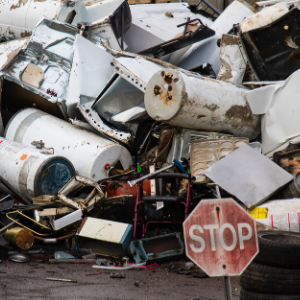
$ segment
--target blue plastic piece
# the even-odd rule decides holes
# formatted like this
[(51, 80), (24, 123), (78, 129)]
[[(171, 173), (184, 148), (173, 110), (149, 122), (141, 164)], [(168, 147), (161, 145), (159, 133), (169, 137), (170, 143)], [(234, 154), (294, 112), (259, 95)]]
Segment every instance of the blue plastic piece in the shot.
[(174, 159), (173, 162), (183, 173), (188, 174), (189, 174), (188, 170), (186, 170), (186, 169), (182, 163), (177, 159)]

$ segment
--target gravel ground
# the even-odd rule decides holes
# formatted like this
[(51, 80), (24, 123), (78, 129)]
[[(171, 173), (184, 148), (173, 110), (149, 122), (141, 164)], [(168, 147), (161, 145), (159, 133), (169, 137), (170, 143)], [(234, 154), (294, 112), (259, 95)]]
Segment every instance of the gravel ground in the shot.
[[(92, 265), (86, 264), (59, 264), (37, 263), (33, 262), (25, 263), (14, 263), (4, 262), (0, 267), (0, 271), (1, 299), (17, 300), (30, 299), (40, 300), (49, 299), (73, 299), (98, 299), (121, 300), (137, 299), (150, 300), (170, 299), (175, 300), (195, 299), (197, 297), (202, 300), (224, 299), (222, 278), (194, 278), (190, 275), (184, 275), (168, 272), (168, 267), (170, 263), (161, 264), (159, 269), (150, 271), (140, 270), (130, 270), (124, 271), (126, 278), (122, 279), (110, 278), (110, 271), (105, 270), (99, 275), (94, 275), (99, 269), (92, 269)], [(237, 276), (231, 279), (234, 300), (238, 300), (239, 291), (240, 289), (237, 282)], [(71, 283), (45, 280), (48, 277), (52, 277), (76, 280), (78, 283)], [(135, 281), (139, 281), (139, 285), (135, 287)], [(94, 274), (89, 276), (85, 274)]]

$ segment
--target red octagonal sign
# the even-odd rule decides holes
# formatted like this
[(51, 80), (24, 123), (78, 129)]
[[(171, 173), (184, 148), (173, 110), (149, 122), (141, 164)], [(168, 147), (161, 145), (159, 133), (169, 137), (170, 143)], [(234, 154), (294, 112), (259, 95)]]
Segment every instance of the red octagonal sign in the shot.
[(246, 212), (232, 199), (213, 199), (209, 200), (202, 200), (185, 221), (183, 225), (184, 230), (186, 254), (189, 258), (210, 276), (233, 276), (240, 275), (254, 258), (258, 252), (258, 247), (255, 220)]

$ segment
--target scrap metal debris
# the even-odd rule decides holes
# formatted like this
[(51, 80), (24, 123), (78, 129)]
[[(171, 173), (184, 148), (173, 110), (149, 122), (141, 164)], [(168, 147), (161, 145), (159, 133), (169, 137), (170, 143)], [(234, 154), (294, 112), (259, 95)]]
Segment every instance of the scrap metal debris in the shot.
[[(300, 158), (299, 75), (300, 19), (298, 2), (266, 1), (251, 5), (242, 0), (234, 1), (224, 9), (218, 0), (216, 8), (206, 0), (201, 0), (194, 9), (187, 3), (130, 4), (122, 0), (90, 1), (85, 0), (65, 1), (10, 0), (0, 2), (0, 232), (10, 252), (10, 260), (16, 262), (34, 260), (35, 247), (44, 247), (42, 260), (54, 263), (95, 263), (94, 268), (114, 271), (110, 278), (125, 278), (123, 271), (133, 269), (154, 270), (162, 262), (183, 257), (185, 250), (182, 225), (196, 206), (204, 199), (230, 197), (266, 228), (300, 232)], [(196, 265), (188, 262), (169, 269), (181, 274), (191, 274)], [(48, 250), (46, 244), (63, 245), (67, 249)], [(46, 278), (46, 280), (77, 283), (72, 279)], [(206, 274), (193, 271), (195, 277), (204, 278)], [(199, 243), (202, 237), (194, 236)], [(133, 285), (140, 286), (139, 279)]]

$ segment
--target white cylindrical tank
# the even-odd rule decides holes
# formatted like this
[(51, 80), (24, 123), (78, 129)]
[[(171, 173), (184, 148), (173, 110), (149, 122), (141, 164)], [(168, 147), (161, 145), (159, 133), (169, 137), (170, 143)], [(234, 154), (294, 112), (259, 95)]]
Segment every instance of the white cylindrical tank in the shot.
[(75, 172), (74, 168), (70, 162), (63, 157), (52, 155), (47, 155), (41, 150), (26, 146), (16, 142), (5, 139), (0, 136), (0, 175), (28, 200), (41, 195), (56, 195), (59, 190), (74, 176)]
[(30, 146), (35, 141), (42, 141), (45, 148), (54, 148), (54, 154), (63, 156), (70, 160), (74, 166), (77, 174), (87, 177), (96, 181), (109, 176), (107, 165), (114, 167), (119, 161), (125, 170), (132, 164), (132, 159), (128, 150), (122, 146), (85, 130), (76, 127), (67, 122), (37, 109), (32, 108), (28, 108), (18, 112), (12, 117), (5, 130), (5, 137), (7, 138)]
[(86, 11), (84, 3), (82, 0), (74, 0), (70, 1), (60, 0), (46, 0), (42, 1), (32, 0), (4, 0), (0, 2), (0, 37), (5, 37), (9, 39), (15, 39), (31, 35), (35, 27), (43, 17), (54, 20), (70, 23), (76, 26), (77, 22), (85, 20)]
[(246, 89), (240, 88), (228, 83), (206, 78), (194, 73), (184, 73), (178, 70), (164, 69), (154, 74), (148, 82), (145, 94), (145, 106), (148, 113), (152, 119), (183, 128), (208, 131), (227, 132), (239, 137), (246, 137), (250, 139), (257, 137), (260, 133), (260, 116), (253, 115), (245, 97)]

